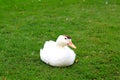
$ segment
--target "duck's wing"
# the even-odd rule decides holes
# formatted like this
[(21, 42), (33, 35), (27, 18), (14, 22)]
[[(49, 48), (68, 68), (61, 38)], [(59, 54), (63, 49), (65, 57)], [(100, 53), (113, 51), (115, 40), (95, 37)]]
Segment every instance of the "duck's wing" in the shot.
[(52, 48), (55, 47), (56, 43), (54, 41), (50, 40), (51, 41), (46, 41), (42, 50), (41, 48), (40, 51), (42, 53), (46, 51), (48, 51)]
[(42, 61), (48, 64), (50, 59), (49, 56), (51, 56), (50, 52), (51, 54), (54, 48), (52, 47), (55, 47), (56, 43), (55, 42), (50, 40), (51, 41), (46, 41), (44, 45), (43, 49), (40, 49), (40, 57)]
[(55, 47), (56, 44), (57, 43), (51, 40), (50, 41), (46, 41), (44, 45), (44, 49), (47, 49), (45, 48), (49, 49)]

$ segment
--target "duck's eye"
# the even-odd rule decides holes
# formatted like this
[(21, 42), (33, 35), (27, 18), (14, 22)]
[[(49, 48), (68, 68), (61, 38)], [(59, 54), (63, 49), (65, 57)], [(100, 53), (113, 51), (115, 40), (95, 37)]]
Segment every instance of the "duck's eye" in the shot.
[(66, 40), (68, 38), (63, 38)]

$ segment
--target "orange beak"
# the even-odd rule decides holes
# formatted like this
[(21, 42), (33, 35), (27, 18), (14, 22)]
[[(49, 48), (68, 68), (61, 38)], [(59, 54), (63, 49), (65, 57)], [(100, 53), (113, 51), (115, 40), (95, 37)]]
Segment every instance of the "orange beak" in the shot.
[(67, 45), (71, 47), (76, 49), (76, 46), (71, 42), (70, 41)]

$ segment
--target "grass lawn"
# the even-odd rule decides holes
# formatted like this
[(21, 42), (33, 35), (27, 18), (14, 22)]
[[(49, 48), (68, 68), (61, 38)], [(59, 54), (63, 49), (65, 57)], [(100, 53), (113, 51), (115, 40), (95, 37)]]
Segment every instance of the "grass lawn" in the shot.
[[(120, 80), (120, 24), (120, 0), (5, 0), (0, 0), (0, 80)], [(45, 64), (40, 60), (39, 53), (39, 49), (43, 47), (45, 41), (50, 40), (50, 39), (55, 40), (61, 34), (65, 34), (71, 36), (73, 42), (78, 48), (74, 50), (77, 56), (78, 62), (73, 65), (69, 67), (61, 68), (57, 68), (49, 66)]]

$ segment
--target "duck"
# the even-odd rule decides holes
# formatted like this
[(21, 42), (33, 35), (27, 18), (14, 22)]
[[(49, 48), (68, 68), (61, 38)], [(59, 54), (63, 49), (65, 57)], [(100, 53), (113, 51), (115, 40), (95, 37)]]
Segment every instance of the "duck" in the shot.
[[(73, 43), (71, 39), (71, 37), (64, 35), (59, 35), (57, 39), (56, 40), (56, 41), (51, 40), (47, 41), (44, 43), (44, 47), (41, 49), (40, 50), (40, 57), (41, 61), (42, 61), (47, 64), (51, 66), (60, 67), (70, 66), (71, 65), (75, 62), (76, 54), (71, 48), (73, 48), (76, 49), (76, 47)], [(70, 49), (69, 46), (71, 47)]]

